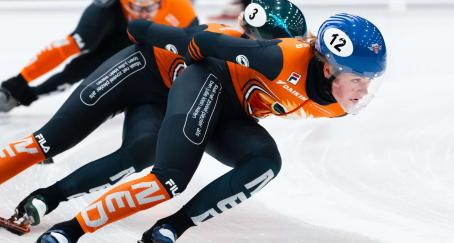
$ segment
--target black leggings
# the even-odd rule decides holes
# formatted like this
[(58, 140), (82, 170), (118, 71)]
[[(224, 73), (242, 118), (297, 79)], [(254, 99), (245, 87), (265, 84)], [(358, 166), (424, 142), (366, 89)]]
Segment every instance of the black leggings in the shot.
[(117, 182), (124, 177), (144, 169), (151, 166), (155, 160), (155, 154), (156, 140), (159, 129), (164, 113), (157, 105), (147, 104), (138, 106), (127, 108), (125, 112), (125, 118), (123, 126), (123, 134), (121, 147), (111, 154), (86, 164), (61, 180), (55, 184), (57, 186), (61, 196), (60, 201), (80, 196), (86, 193), (103, 189)]
[[(224, 62), (214, 62), (190, 65), (175, 81), (169, 93), (168, 104), (165, 117), (159, 133), (156, 155), (156, 162), (152, 171), (167, 188), (169, 194), (176, 195), (185, 189), (199, 164), (202, 155), (205, 150), (212, 156), (233, 169), (212, 182), (198, 193), (184, 208), (185, 214), (192, 219), (192, 224), (197, 224), (219, 214), (245, 200), (259, 190), (278, 174), (281, 166), (281, 159), (277, 146), (269, 133), (254, 120), (247, 116), (242, 109), (233, 93), (230, 78)], [(177, 189), (171, 184), (164, 183), (170, 180), (176, 183)]]
[(102, 189), (128, 175), (152, 165), (155, 158), (155, 151), (157, 135), (165, 112), (165, 106), (168, 90), (163, 84), (153, 60), (152, 52), (141, 47), (134, 45), (121, 51), (106, 61), (81, 83), (52, 118), (40, 129), (33, 134), (43, 137), (45, 141), (44, 145), (49, 149), (44, 149), (46, 157), (52, 157), (69, 149), (81, 141), (106, 120), (118, 113), (125, 111), (125, 118), (123, 128), (123, 139), (121, 147), (113, 153), (85, 165), (51, 187), (57, 191), (58, 198), (52, 198), (54, 208), (61, 201), (95, 190)]
[[(171, 195), (176, 195), (185, 189), (196, 169), (204, 151), (208, 153), (233, 169), (212, 182), (197, 194), (184, 208), (185, 215), (191, 219), (190, 225), (202, 222), (230, 208), (243, 201), (259, 190), (278, 174), (281, 164), (281, 159), (275, 142), (263, 127), (245, 114), (233, 94), (229, 75), (223, 62), (215, 65), (193, 64), (176, 79), (170, 93), (165, 117), (162, 121), (168, 92), (154, 72), (153, 57), (144, 55), (149, 53), (136, 46), (131, 46), (111, 58), (102, 65), (79, 86), (49, 122), (34, 134), (42, 134), (50, 148), (46, 155), (53, 156), (74, 146), (113, 114), (126, 110), (122, 147), (111, 154), (84, 166), (54, 185), (62, 193), (59, 201), (104, 187), (115, 182), (132, 171), (138, 171), (156, 161), (153, 171), (163, 184), (172, 179), (178, 187), (167, 188)], [(107, 83), (110, 78), (118, 76), (115, 67), (121, 66), (123, 62), (142, 60), (141, 55), (146, 57), (139, 71), (132, 72), (139, 68), (130, 68), (126, 79), (119, 83), (121, 76)]]

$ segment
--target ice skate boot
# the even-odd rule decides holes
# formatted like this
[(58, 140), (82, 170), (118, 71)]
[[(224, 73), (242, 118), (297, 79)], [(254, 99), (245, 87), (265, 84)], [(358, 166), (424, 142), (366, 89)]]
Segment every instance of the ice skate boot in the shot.
[(72, 243), (67, 234), (64, 230), (56, 229), (53, 230), (51, 229), (39, 237), (36, 243)]
[(164, 225), (156, 225), (154, 226), (143, 234), (142, 238), (143, 239), (137, 242), (139, 243), (175, 243), (177, 238), (176, 230), (171, 226), (167, 224), (162, 224)]

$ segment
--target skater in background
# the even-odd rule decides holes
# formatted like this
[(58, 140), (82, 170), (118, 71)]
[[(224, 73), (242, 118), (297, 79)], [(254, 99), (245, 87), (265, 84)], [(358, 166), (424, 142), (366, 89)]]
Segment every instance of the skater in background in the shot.
[(63, 201), (94, 191), (102, 189), (117, 182), (122, 178), (151, 165), (155, 160), (155, 149), (158, 131), (166, 108), (168, 89), (177, 75), (186, 67), (181, 55), (185, 56), (193, 34), (202, 31), (222, 32), (231, 36), (249, 38), (303, 37), (307, 30), (304, 15), (296, 6), (287, 1), (282, 1), (278, 4), (271, 0), (257, 0), (256, 4), (263, 6), (264, 14), (282, 16), (285, 21), (278, 25), (270, 18), (259, 27), (241, 24), (249, 35), (244, 34), (228, 26), (212, 24), (183, 29), (163, 26), (146, 21), (133, 22), (129, 29), (131, 38), (139, 42), (139, 45), (130, 46), (109, 59), (83, 81), (48, 123), (29, 137), (10, 144), (0, 151), (4, 153), (0, 158), (0, 183), (3, 183), (39, 160), (54, 156), (70, 148), (82, 140), (104, 121), (114, 114), (125, 111), (125, 116), (122, 145), (116, 152), (87, 164), (62, 180), (49, 187), (36, 190), (24, 199), (17, 208), (16, 218), (25, 218), (34, 225), (39, 224), (43, 215), (51, 212)]
[[(83, 234), (93, 232), (113, 222), (166, 201), (183, 192), (191, 179), (205, 150), (209, 151), (215, 158), (232, 167), (230, 171), (221, 176), (202, 189), (193, 199), (174, 215), (159, 221), (142, 235), (142, 242), (174, 242), (186, 230), (224, 212), (249, 198), (268, 184), (280, 171), (281, 159), (277, 146), (268, 132), (256, 120), (272, 115), (283, 117), (337, 117), (357, 113), (366, 106), (372, 96), (372, 88), (379, 83), (386, 68), (386, 47), (383, 37), (377, 27), (364, 18), (349, 14), (338, 14), (329, 18), (321, 25), (316, 40), (278, 39), (269, 41), (240, 39), (206, 31), (195, 34), (189, 45), (190, 66), (176, 79), (169, 93), (166, 112), (158, 135), (155, 165), (146, 176), (117, 185), (80, 212), (71, 220), (55, 225), (38, 239), (39, 243), (76, 242)], [(263, 20), (257, 7), (250, 13), (246, 7), (245, 19), (249, 25), (258, 26)], [(246, 18), (256, 11), (256, 18)]]
[[(190, 0), (95, 0), (84, 11), (75, 30), (64, 39), (53, 43), (38, 54), (31, 63), (24, 67), (18, 75), (1, 83), (0, 90), (0, 112), (7, 112), (19, 105), (27, 106), (43, 95), (47, 95), (56, 91), (61, 91), (65, 88), (85, 78), (109, 57), (131, 44), (126, 32), (127, 22), (137, 19), (144, 19), (166, 25), (178, 27), (198, 26), (198, 20)], [(32, 82), (71, 58), (73, 58), (64, 68), (61, 72), (55, 74), (36, 87), (29, 86)]]

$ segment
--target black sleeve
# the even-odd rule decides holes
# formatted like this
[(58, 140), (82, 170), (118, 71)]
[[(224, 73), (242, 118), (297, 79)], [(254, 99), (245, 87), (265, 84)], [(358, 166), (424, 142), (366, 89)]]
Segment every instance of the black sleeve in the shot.
[(278, 40), (251, 40), (240, 38), (236, 38), (216, 33), (206, 31), (197, 33), (196, 33), (189, 46), (189, 57), (194, 60), (200, 60), (206, 57), (211, 57), (235, 63), (239, 63), (255, 70), (261, 73), (271, 80), (275, 79), (279, 74), (283, 66), (283, 54), (281, 49), (277, 44), (282, 41)]
[(75, 30), (71, 35), (78, 43), (81, 51), (91, 51), (97, 48), (104, 38), (114, 31), (115, 28), (119, 28), (119, 20), (125, 21), (122, 15), (120, 7), (118, 1), (117, 3), (103, 5), (94, 3), (88, 6), (83, 13)]
[(164, 49), (168, 49), (169, 44), (173, 45), (176, 49), (177, 53), (182, 56), (185, 56), (187, 52), (187, 48), (188, 44), (195, 32), (200, 31), (207, 28), (207, 26), (203, 25), (190, 28), (186, 28), (186, 29), (159, 24), (144, 20), (137, 20), (130, 23), (128, 27), (128, 32), (129, 34), (137, 44), (141, 44), (149, 46), (152, 46)]

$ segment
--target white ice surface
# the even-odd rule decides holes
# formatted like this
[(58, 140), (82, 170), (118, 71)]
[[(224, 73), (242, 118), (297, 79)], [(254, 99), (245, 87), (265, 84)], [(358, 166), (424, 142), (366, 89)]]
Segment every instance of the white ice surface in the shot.
[[(277, 178), (253, 198), (234, 209), (184, 234), (178, 242), (266, 242), (337, 243), (449, 243), (454, 241), (454, 79), (451, 73), (454, 53), (454, 8), (420, 8), (402, 12), (392, 12), (381, 8), (350, 9), (309, 7), (304, 9), (311, 29), (315, 30), (326, 17), (337, 12), (346, 11), (363, 15), (374, 21), (382, 30), (387, 42), (389, 59), (388, 72), (383, 85), (376, 98), (364, 113), (358, 116), (336, 119), (291, 121), (275, 119), (264, 120), (263, 124), (275, 138), (283, 157), (283, 167)], [(53, 11), (0, 11), (0, 81), (12, 76), (39, 50), (51, 41), (63, 37), (73, 29), (79, 17), (80, 9)], [(47, 186), (89, 161), (114, 151), (120, 144), (122, 116), (118, 116), (104, 125), (76, 147), (56, 157), (55, 165), (35, 166), (0, 187), (0, 215), (8, 217), (20, 200), (38, 187)], [(93, 234), (85, 236), (79, 242), (135, 242), (154, 221), (175, 211), (200, 188), (228, 169), (206, 155), (188, 189), (180, 198), (109, 226)], [(0, 115), (0, 145), (30, 134), (44, 124), (69, 94), (69, 92), (41, 99), (29, 108), (19, 108), (6, 115)], [(72, 218), (78, 210), (100, 194), (95, 194), (64, 203), (28, 235), (17, 237), (0, 229), (0, 243), (31, 242), (54, 223)], [(214, 13), (200, 8), (200, 15), (205, 17)]]

